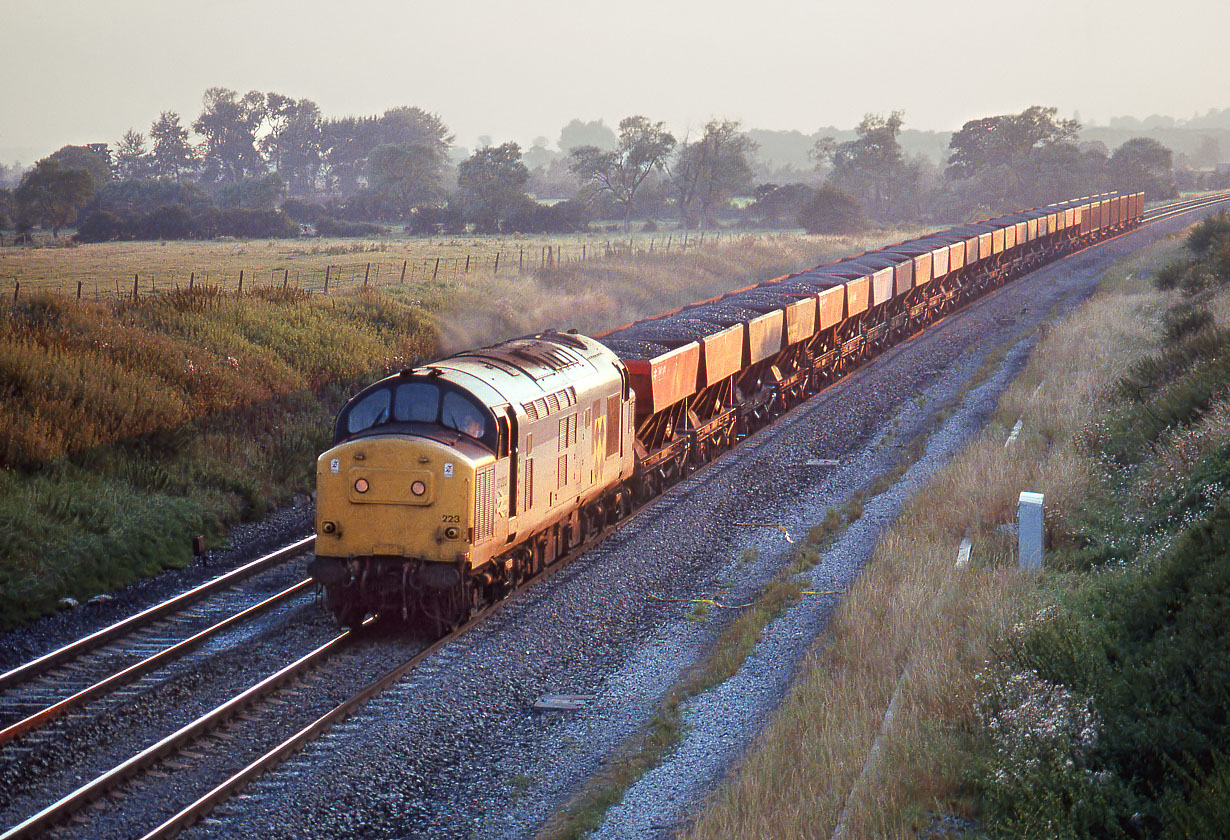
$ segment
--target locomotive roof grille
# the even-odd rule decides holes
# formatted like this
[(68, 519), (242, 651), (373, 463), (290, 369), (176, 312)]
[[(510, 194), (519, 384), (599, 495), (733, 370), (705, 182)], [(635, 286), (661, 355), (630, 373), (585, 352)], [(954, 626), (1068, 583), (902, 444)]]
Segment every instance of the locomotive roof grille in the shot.
[(575, 387), (569, 386), (550, 394), (522, 404), (524, 410), (531, 420), (538, 420), (576, 404), (577, 400)]

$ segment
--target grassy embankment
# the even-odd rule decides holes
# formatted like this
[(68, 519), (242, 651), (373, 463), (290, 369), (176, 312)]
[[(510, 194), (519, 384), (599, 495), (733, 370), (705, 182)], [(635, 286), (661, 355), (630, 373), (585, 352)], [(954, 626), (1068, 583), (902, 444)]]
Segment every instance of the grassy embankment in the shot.
[[(550, 326), (597, 330), (906, 235), (892, 230), (857, 239), (805, 237), (762, 238), (753, 243), (725, 242), (696, 252), (598, 261), (522, 277), (470, 275), (457, 282), (423, 283), (325, 298), (272, 289), (239, 298), (210, 289), (143, 297), (139, 301), (79, 302), (54, 295), (24, 295), (0, 323), (0, 628), (52, 610), (60, 596), (85, 598), (189, 560), (189, 536), (201, 532), (216, 538), (226, 524), (262, 516), (266, 510), (312, 489), (314, 457), (328, 442), (332, 414), (346, 394), (362, 382), (440, 353)], [(58, 250), (65, 271), (75, 271), (97, 245)], [(148, 243), (139, 247), (156, 253), (164, 246)]]
[[(1230, 501), (1230, 222), (1204, 223), (1188, 240), (1196, 267), (1173, 240), (1146, 250), (1111, 270), (1096, 298), (1045, 334), (1022, 375), (1006, 393), (985, 433), (914, 499), (884, 537), (864, 575), (845, 600), (827, 638), (810, 654), (787, 700), (734, 778), (714, 793), (688, 837), (910, 837), (962, 827), (998, 837), (1219, 837), (1230, 820), (1230, 733), (1225, 716), (1230, 703)], [(1046, 493), (1047, 571), (1036, 577), (1016, 572), (1015, 538), (1002, 525), (1015, 521), (1017, 494), (1025, 488)], [(973, 539), (972, 562), (955, 569), (958, 544), (966, 533)], [(1019, 417), (1024, 430), (1008, 448), (1004, 439)]]

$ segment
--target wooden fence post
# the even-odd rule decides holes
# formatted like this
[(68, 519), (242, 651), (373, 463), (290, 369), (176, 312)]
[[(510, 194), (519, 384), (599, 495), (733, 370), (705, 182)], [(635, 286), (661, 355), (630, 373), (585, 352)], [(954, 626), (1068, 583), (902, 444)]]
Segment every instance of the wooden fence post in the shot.
[(437, 279), (440, 262), (440, 258), (436, 258), (432, 276), (433, 283)]
[(500, 252), (497, 251), (494, 260), (493, 276), (498, 274), (499, 262), (500, 256)]
[(288, 269), (284, 269), (284, 276), (283, 289), (288, 288), (288, 273), (289, 275)]
[(524, 272), (524, 246), (520, 246), (519, 263), (519, 272), (523, 274)]
[(15, 280), (15, 286), (13, 296), (13, 302), (15, 306), (17, 304), (20, 288), (20, 282)]
[(77, 293), (76, 297), (79, 302), (82, 298), (82, 289), (83, 283), (79, 280), (77, 283)]
[(404, 283), (405, 279), (406, 271), (408, 260), (404, 260), (401, 272), (399, 283)]
[(133, 295), (133, 299), (134, 301), (138, 299), (139, 291), (138, 282), (139, 284), (139, 274), (134, 274)]
[(331, 266), (327, 266), (324, 284), (324, 294), (327, 295), (329, 291), (329, 278)]
[(371, 263), (369, 261), (366, 265), (365, 275), (363, 283), (363, 287), (366, 289), (368, 286), (368, 282), (370, 274), (371, 267)]
[(467, 254), (464, 272), (465, 274), (469, 274), (470, 267), (471, 255)]
[(195, 272), (192, 272), (190, 276), (189, 291), (192, 291), (194, 287)]
[(241, 297), (243, 290), (243, 283), (244, 271), (240, 269), (238, 282), (237, 297)]

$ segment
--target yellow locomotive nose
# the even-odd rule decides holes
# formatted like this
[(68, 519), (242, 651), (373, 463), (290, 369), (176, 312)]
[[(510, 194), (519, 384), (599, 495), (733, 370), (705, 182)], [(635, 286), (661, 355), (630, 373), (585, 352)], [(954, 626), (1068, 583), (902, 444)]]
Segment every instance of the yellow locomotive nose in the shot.
[(320, 455), (317, 467), (317, 556), (349, 559), (381, 556), (413, 559), (426, 562), (455, 562), (459, 552), (465, 553), (464, 539), (471, 525), (475, 464), (454, 449), (427, 438), (392, 435), (381, 435), (346, 442)]

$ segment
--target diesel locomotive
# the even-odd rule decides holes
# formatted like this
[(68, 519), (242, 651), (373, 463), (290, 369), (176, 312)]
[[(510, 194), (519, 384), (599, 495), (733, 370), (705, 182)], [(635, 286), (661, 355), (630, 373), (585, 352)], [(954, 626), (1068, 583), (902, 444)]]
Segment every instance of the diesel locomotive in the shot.
[(398, 618), (440, 633), (502, 597), (740, 439), (893, 343), (917, 333), (966, 302), (1059, 257), (1136, 226), (1144, 212), (1144, 194), (1093, 196), (953, 228), (758, 284), (593, 337), (551, 330), (453, 356), (379, 380), (351, 398), (336, 417), (333, 446), (317, 459), (316, 554), (309, 571), (323, 590), (325, 603), (343, 625), (353, 625), (372, 613)]

